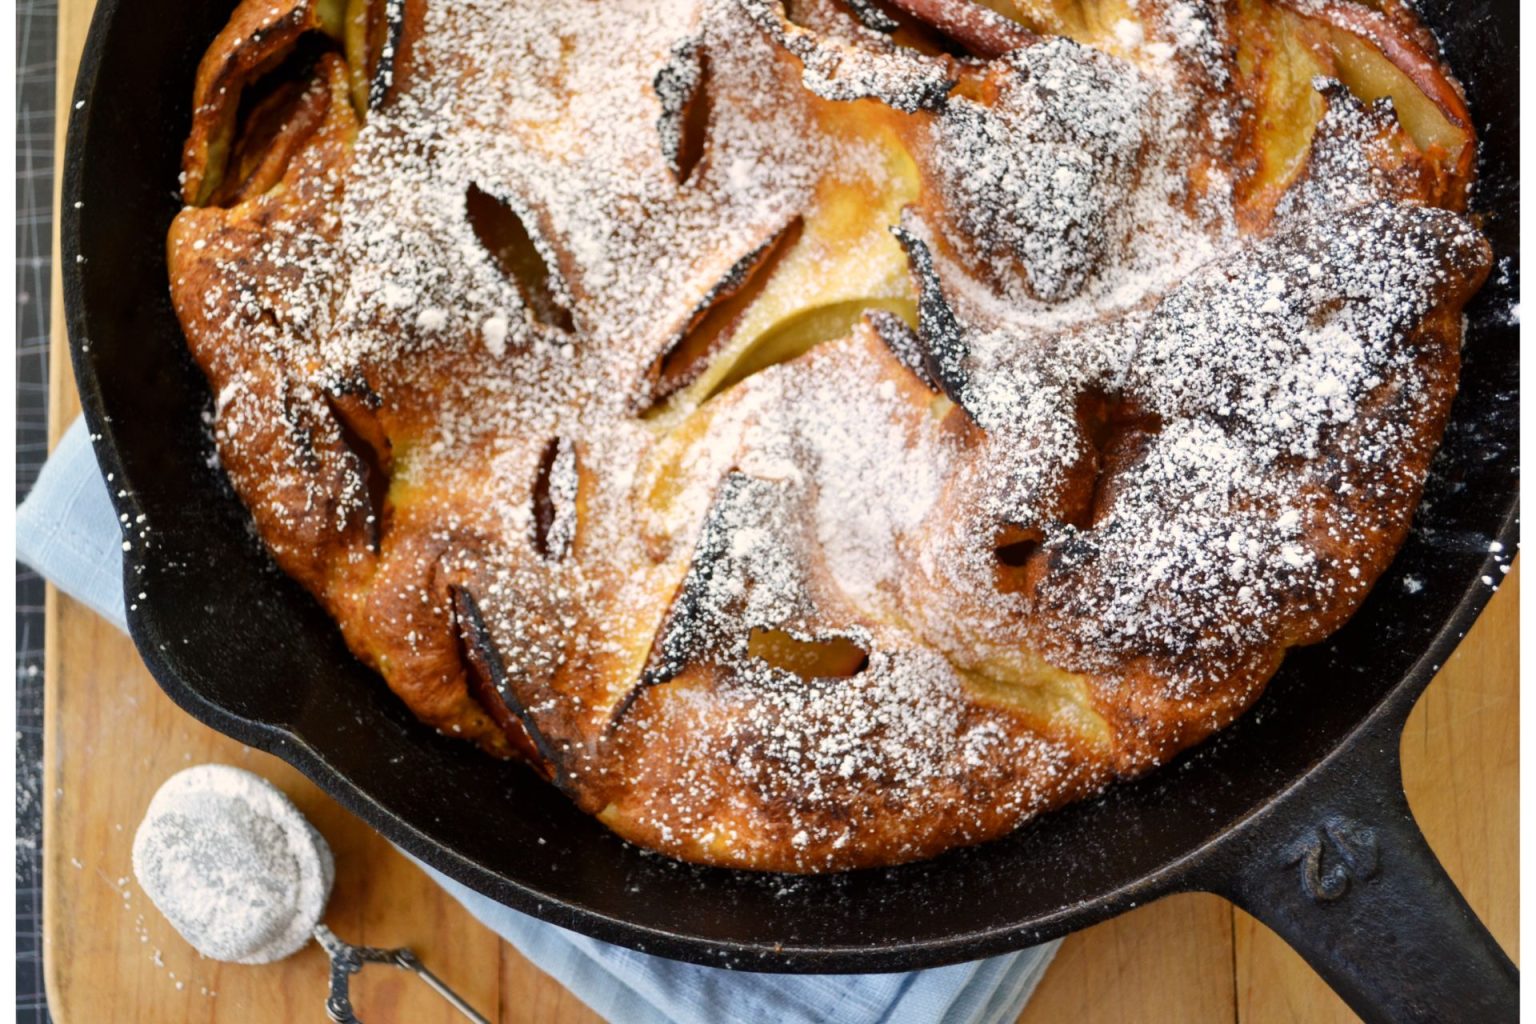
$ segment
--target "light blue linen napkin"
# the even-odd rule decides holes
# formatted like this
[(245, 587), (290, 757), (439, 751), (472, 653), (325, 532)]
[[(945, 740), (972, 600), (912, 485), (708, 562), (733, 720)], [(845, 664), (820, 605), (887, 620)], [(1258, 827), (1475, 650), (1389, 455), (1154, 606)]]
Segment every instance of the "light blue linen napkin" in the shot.
[[(735, 1021), (771, 1024), (1002, 1024), (1016, 1020), (1056, 951), (1057, 942), (990, 959), (918, 972), (858, 975), (757, 974), (685, 964), (605, 943), (540, 921), (480, 895), (423, 865), (431, 876), (474, 915), (598, 1013), (616, 1024), (722, 1024)], [(121, 535), (83, 420), (77, 420), (60, 442), (17, 514), (17, 556), (55, 585), (126, 630), (121, 575)]]

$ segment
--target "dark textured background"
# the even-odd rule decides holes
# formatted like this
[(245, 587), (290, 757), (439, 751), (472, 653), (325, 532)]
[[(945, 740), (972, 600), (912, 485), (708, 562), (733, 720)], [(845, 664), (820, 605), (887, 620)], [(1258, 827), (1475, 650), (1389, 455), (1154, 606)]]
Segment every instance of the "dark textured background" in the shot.
[[(28, 492), (46, 453), (47, 423), (46, 419), (56, 18), (56, 0), (21, 0), (17, 6), (16, 297), (17, 439), (17, 502)], [(34, 573), (17, 566), (17, 616), (16, 689), (17, 711), (17, 948), (17, 1024), (49, 1021), (41, 971), (41, 906), (39, 852), (41, 829), (41, 794), (43, 583)]]

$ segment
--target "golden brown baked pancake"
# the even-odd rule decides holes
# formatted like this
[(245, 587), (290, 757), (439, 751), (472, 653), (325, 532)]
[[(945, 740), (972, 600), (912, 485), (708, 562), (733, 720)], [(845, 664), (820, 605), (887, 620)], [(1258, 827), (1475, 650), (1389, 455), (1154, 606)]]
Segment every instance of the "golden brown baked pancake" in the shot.
[(217, 454), (275, 560), (319, 599), (354, 650), (426, 724), (527, 762), (624, 837), (683, 859), (746, 868), (818, 872), (907, 861), (1004, 834), (1037, 814), (1149, 769), (1230, 722), (1252, 702), (1290, 647), (1320, 641), (1349, 618), (1403, 541), (1456, 387), (1462, 306), (1488, 272), (1489, 250), (1465, 210), (1476, 146), (1462, 95), (1406, 7), (1339, 0), (986, 0), (614, 0), (600, 4), (528, 0), (245, 0), (203, 58), (169, 254), (174, 305), (211, 388)]

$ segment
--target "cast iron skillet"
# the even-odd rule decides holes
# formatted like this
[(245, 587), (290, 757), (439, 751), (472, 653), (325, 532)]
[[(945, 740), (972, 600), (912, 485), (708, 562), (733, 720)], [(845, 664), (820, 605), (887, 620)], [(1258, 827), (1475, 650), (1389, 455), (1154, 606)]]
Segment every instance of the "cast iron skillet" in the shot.
[(75, 370), (102, 469), (129, 529), (124, 565), (130, 631), (150, 669), (175, 702), (220, 731), (285, 758), (396, 844), (499, 902), (591, 935), (673, 958), (750, 970), (845, 972), (913, 969), (1005, 952), (1061, 935), (1177, 890), (1220, 892), (1282, 934), (1368, 1020), (1514, 1020), (1519, 976), (1448, 879), (1412, 821), (1399, 780), (1399, 731), (1416, 698), (1478, 614), (1512, 554), (1517, 530), (1517, 328), (1508, 313), (1517, 293), (1517, 2), (1424, 4), (1472, 101), (1483, 143), (1479, 207), (1499, 258), (1492, 282), (1472, 307), (1461, 393), (1412, 538), (1355, 618), (1328, 643), (1292, 653), (1256, 708), (1223, 734), (1149, 777), (1042, 819), (1008, 838), (921, 864), (828, 877), (792, 878), (686, 867), (624, 844), (530, 773), (420, 727), (375, 676), (351, 659), (330, 620), (265, 556), (225, 478), (209, 464), (206, 384), (188, 356), (168, 299), (162, 239), (178, 204), (175, 188), (195, 65), (230, 8), (207, 0), (99, 0), (79, 73), (64, 169), (62, 227), (65, 297)]

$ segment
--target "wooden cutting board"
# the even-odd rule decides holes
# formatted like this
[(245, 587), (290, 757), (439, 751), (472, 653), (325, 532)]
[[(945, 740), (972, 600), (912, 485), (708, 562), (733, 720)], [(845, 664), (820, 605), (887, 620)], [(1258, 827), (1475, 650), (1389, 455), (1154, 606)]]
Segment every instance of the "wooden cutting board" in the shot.
[[(158, 689), (127, 638), (85, 608), (49, 588), (45, 674), (44, 963), (50, 1010), (60, 1024), (123, 1020), (162, 1022), (323, 1022), (326, 959), (314, 946), (283, 962), (254, 968), (200, 959), (148, 902), (131, 875), (131, 836), (154, 790), (172, 773), (191, 764), (216, 761), (247, 767), (281, 786), (325, 835), (336, 853), (337, 885), (325, 920), (343, 937), (359, 944), (412, 946), (429, 966), (489, 1017), (506, 1022), (590, 1024), (598, 1019), (574, 996), (481, 926), (386, 842), (282, 762), (215, 733), (180, 711)], [(1318, 1023), (1356, 1019), (1298, 958), (1262, 926), (1214, 896), (1188, 895), (1164, 900), (1068, 938), (1019, 1024)], [(1512, 571), (1486, 612), (1419, 704), (1404, 736), (1404, 762), (1409, 798), (1426, 834), (1474, 908), (1513, 955), (1517, 950), (1518, 866), (1518, 578)], [(374, 966), (354, 980), (358, 1014), (371, 1024), (461, 1021), (412, 976)], [(55, 239), (50, 433), (55, 441), (79, 412), (64, 337)], [(67, 111), (93, 0), (59, 0), (59, 111)]]

